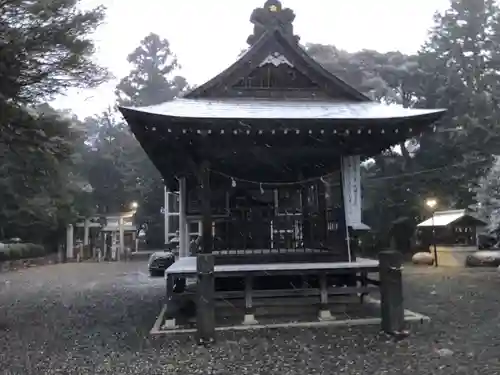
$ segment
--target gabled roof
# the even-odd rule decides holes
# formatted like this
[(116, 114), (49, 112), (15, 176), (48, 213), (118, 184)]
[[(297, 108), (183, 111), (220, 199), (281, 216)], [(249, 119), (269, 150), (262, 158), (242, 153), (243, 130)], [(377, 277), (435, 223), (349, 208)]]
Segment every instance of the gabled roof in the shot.
[(421, 133), (444, 114), (445, 110), (406, 109), (400, 106), (390, 106), (373, 101), (338, 77), (330, 73), (312, 58), (299, 46), (297, 37), (293, 35), (293, 12), (284, 10), (281, 14), (270, 14), (282, 9), (278, 0), (268, 0), (252, 19), (255, 31), (249, 40), (253, 45), (233, 64), (217, 76), (178, 99), (153, 106), (134, 108), (119, 108), (140, 143), (168, 184), (174, 184), (172, 175), (190, 176), (200, 159), (208, 162), (213, 169), (225, 174), (252, 181), (285, 182), (296, 181), (298, 173), (305, 179), (324, 175), (339, 167), (339, 156), (357, 154), (370, 157), (391, 146)]
[(264, 63), (277, 58), (287, 62), (294, 67), (319, 84), (322, 89), (333, 99), (343, 98), (344, 100), (361, 102), (372, 100), (354, 88), (338, 77), (330, 73), (306, 53), (305, 50), (285, 36), (281, 28), (277, 27), (266, 31), (256, 43), (252, 46), (233, 64), (221, 73), (204, 84), (196, 88), (183, 97), (191, 99), (202, 98), (218, 97), (221, 91), (229, 87), (236, 82), (236, 78), (247, 75)]

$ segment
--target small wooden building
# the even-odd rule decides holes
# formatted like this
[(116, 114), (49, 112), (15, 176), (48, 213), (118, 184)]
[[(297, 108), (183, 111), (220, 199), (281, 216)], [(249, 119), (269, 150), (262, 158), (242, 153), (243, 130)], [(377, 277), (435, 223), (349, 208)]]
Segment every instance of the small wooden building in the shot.
[[(187, 225), (201, 222), (201, 245), (198, 253), (181, 258), (167, 270), (167, 278), (198, 276), (197, 323), (201, 338), (212, 337), (214, 324), (215, 279), (235, 277), (245, 280), (245, 322), (253, 321), (252, 300), (248, 292), (259, 277), (298, 275), (316, 277), (321, 288), (321, 318), (327, 316), (328, 283), (346, 287), (346, 281), (326, 277), (333, 274), (357, 274), (377, 270), (378, 262), (357, 258), (352, 245), (352, 229), (361, 223), (360, 161), (432, 128), (432, 124), (442, 116), (445, 109), (409, 109), (375, 102), (323, 68), (304, 51), (293, 32), (294, 11), (282, 8), (280, 1), (271, 0), (251, 15), (255, 33), (248, 38), (249, 48), (236, 62), (217, 76), (180, 98), (154, 106), (136, 108), (120, 107), (121, 111), (136, 137), (162, 175), (169, 189), (180, 192), (180, 229), (181, 255), (187, 247)], [(354, 289), (344, 289), (354, 294), (362, 292), (351, 279), (348, 283)], [(171, 283), (167, 282), (168, 298), (172, 298)]]
[(435, 244), (439, 265), (448, 266), (465, 266), (466, 258), (478, 250), (477, 234), (479, 229), (487, 225), (485, 222), (475, 217), (472, 213), (465, 209), (457, 210), (437, 211), (429, 218), (417, 225), (417, 234), (421, 243), (425, 244), (425, 246), (431, 248), (431, 253)]

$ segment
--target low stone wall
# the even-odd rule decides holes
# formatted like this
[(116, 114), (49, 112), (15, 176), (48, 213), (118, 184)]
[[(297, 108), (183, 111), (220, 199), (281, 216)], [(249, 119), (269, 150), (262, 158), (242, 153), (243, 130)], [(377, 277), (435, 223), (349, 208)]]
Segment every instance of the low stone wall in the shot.
[(34, 267), (48, 265), (52, 264), (61, 263), (61, 258), (59, 254), (55, 253), (56, 254), (51, 254), (46, 256), (35, 258), (31, 258), (15, 260), (7, 261), (0, 262), (0, 272), (6, 272), (29, 268)]

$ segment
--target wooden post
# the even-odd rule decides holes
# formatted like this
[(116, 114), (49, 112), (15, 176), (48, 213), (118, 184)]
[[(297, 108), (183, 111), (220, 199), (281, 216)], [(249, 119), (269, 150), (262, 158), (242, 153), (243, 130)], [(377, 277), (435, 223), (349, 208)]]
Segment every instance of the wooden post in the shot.
[(104, 250), (105, 255), (105, 259), (106, 261), (110, 261), (113, 260), (113, 237), (114, 233), (112, 232), (105, 232), (105, 252)]
[(189, 252), (189, 246), (187, 230), (187, 220), (186, 216), (187, 212), (186, 207), (187, 200), (186, 193), (186, 178), (182, 176), (179, 180), (179, 252), (178, 257), (184, 257), (188, 256)]
[(168, 196), (169, 192), (167, 186), (165, 186), (164, 189), (164, 239), (165, 245), (169, 243), (169, 226), (168, 217), (169, 219), (168, 211), (169, 207), (168, 206), (169, 202), (168, 201)]
[(255, 310), (253, 304), (253, 277), (248, 275), (245, 279), (245, 290), (244, 294), (245, 298), (245, 314), (244, 318), (243, 325), (254, 325), (259, 323), (255, 318)]
[(404, 331), (404, 314), (403, 301), (402, 278), (402, 257), (400, 253), (396, 251), (384, 251), (379, 254), (380, 268), (380, 283), (381, 305), (381, 320), (382, 330), (387, 333), (393, 335), (401, 335)]
[(323, 181), (316, 182), (318, 201), (318, 211), (320, 215), (321, 219), (320, 226), (320, 241), (324, 247), (327, 243), (328, 238), (327, 221), (327, 214), (326, 197), (325, 195), (326, 191), (326, 187)]
[(177, 327), (176, 322), (176, 318), (178, 314), (179, 307), (178, 302), (174, 294), (174, 279), (173, 275), (167, 272), (165, 277), (166, 281), (166, 301), (165, 319), (163, 327), (165, 329), (174, 329)]
[(66, 248), (66, 257), (68, 260), (74, 258), (74, 228), (72, 224), (67, 225)]
[(346, 249), (347, 253), (347, 260), (350, 262), (355, 260), (352, 253), (351, 248), (351, 240), (350, 236), (348, 219), (347, 215), (346, 198), (346, 187), (344, 181), (344, 160), (342, 156), (340, 159), (340, 193), (341, 213), (339, 216), (339, 223), (338, 230), (339, 234), (344, 240), (342, 241)]
[(132, 245), (131, 243), (132, 248), (132, 252), (136, 253), (138, 250), (138, 244), (137, 233), (135, 229), (132, 233)]
[(123, 255), (124, 257), (125, 251), (124, 231), (124, 218), (120, 215), (119, 222), (119, 245), (117, 253), (117, 260), (120, 260)]
[(319, 320), (322, 321), (334, 320), (335, 319), (332, 315), (328, 305), (328, 289), (327, 274), (322, 273), (319, 280), (320, 282), (320, 303)]
[(210, 171), (207, 163), (203, 163), (200, 174), (202, 210), (202, 243), (201, 252), (197, 254), (197, 271), (198, 275), (197, 298), (197, 328), (198, 344), (204, 344), (213, 342), (215, 338), (214, 274), (214, 259), (212, 253), (213, 242), (212, 231), (211, 204), (210, 175)]
[[(311, 227), (309, 209), (309, 186), (303, 183), (300, 187), (301, 201), (302, 223), (302, 246), (306, 250), (310, 245), (309, 240), (310, 242), (310, 229)], [(301, 180), (304, 179), (303, 174), (301, 174), (300, 177)]]
[(90, 236), (90, 220), (87, 218), (85, 218), (84, 221), (84, 230), (83, 245), (85, 246), (89, 245), (90, 241), (89, 242)]

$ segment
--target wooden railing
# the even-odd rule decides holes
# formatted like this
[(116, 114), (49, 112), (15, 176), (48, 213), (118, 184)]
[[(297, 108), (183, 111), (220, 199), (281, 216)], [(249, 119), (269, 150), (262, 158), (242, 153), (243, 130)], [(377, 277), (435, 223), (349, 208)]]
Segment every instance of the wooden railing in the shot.
[(213, 231), (213, 245), (212, 252), (220, 258), (241, 259), (275, 259), (279, 261), (295, 258), (304, 261), (316, 259), (318, 254), (332, 256), (342, 255), (346, 251), (340, 246), (330, 246), (332, 229), (337, 226), (327, 223), (327, 219), (331, 220), (332, 213), (328, 212), (311, 212), (304, 214), (297, 212), (279, 213), (271, 207), (233, 209), (227, 217), (214, 218)]

